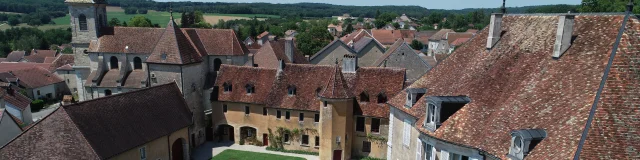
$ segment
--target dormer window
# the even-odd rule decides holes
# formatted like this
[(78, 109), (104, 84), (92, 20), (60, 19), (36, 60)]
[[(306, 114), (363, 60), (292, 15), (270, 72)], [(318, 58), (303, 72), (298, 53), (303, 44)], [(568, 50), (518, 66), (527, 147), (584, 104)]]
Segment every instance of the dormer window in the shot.
[(255, 93), (255, 86), (251, 84), (248, 84), (245, 86), (247, 94), (251, 94)]
[(418, 100), (426, 93), (426, 89), (422, 88), (410, 88), (406, 90), (407, 94), (407, 98), (406, 100), (405, 107), (410, 108), (414, 105), (415, 105)]
[(377, 103), (382, 104), (380, 103), (385, 103), (387, 102), (387, 98), (385, 94), (383, 93), (379, 93), (377, 96)]
[(293, 96), (297, 94), (296, 93), (297, 91), (295, 86), (292, 85), (288, 87), (288, 94), (289, 96)]
[(511, 132), (511, 145), (507, 157), (513, 160), (521, 160), (525, 158), (535, 147), (539, 143), (544, 139), (547, 135), (546, 131), (542, 129), (525, 129), (521, 130), (516, 130)]
[(443, 123), (450, 117), (463, 107), (472, 100), (466, 96), (433, 96), (431, 97), (427, 97), (426, 100), (427, 109), (426, 114), (427, 116), (423, 124), (425, 128), (433, 132)]
[(360, 95), (360, 102), (369, 102), (369, 98), (368, 94), (367, 94), (364, 92), (363, 91)]
[(232, 92), (232, 84), (230, 83), (225, 82), (223, 85), (224, 91), (225, 92)]

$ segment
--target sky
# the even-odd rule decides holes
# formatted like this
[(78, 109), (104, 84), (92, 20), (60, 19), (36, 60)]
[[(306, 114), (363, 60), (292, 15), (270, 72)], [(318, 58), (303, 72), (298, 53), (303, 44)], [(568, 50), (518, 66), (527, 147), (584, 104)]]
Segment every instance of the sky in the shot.
[[(280, 3), (297, 3), (304, 2), (325, 3), (341, 5), (375, 6), (384, 5), (416, 5), (424, 7), (428, 9), (453, 9), (476, 8), (499, 8), (502, 4), (502, 0), (155, 0), (163, 2), (172, 1), (190, 1), (213, 2), (241, 2), (246, 3), (257, 2)], [(538, 5), (557, 4), (580, 4), (581, 0), (507, 0), (506, 5), (509, 7), (514, 7)]]

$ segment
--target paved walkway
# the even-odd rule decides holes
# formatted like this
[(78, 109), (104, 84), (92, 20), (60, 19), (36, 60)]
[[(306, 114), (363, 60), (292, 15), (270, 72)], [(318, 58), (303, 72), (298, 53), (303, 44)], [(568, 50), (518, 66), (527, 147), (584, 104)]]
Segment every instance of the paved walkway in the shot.
[(53, 112), (53, 111), (59, 107), (60, 107), (59, 103), (55, 103), (53, 104), (49, 106), (48, 105), (46, 109), (43, 109), (37, 112), (32, 113), (32, 116), (33, 122), (36, 122), (41, 119)]
[(270, 151), (266, 150), (266, 147), (261, 147), (250, 145), (244, 145), (232, 144), (231, 142), (227, 143), (219, 143), (207, 142), (197, 148), (196, 148), (192, 155), (194, 160), (207, 160), (225, 150), (230, 149), (246, 151), (274, 154), (287, 156), (298, 157), (304, 158), (308, 160), (319, 160), (318, 156), (298, 154), (280, 152)]

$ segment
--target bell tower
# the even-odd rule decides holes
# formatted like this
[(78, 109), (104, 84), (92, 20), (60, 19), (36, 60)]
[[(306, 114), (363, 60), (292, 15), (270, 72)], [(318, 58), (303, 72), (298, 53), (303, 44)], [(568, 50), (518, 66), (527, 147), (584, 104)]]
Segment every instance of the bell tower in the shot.
[(336, 64), (334, 71), (325, 88), (319, 93), (320, 101), (320, 127), (319, 131), (320, 139), (320, 159), (327, 160), (349, 160), (351, 157), (351, 148), (353, 135), (352, 131), (354, 123), (353, 120), (353, 111), (354, 97), (348, 90), (347, 83), (344, 81), (340, 67)]

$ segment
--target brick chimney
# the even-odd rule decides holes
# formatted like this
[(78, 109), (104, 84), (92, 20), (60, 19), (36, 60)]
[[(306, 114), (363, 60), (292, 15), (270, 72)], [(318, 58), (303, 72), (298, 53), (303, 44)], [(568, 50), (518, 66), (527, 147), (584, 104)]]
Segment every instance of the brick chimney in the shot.
[(559, 16), (559, 19), (557, 27), (556, 40), (554, 46), (553, 54), (553, 58), (556, 59), (560, 58), (569, 48), (571, 45), (572, 35), (574, 24), (574, 20), (575, 16), (573, 15), (561, 15), (563, 16)]
[(357, 65), (357, 55), (353, 54), (346, 54), (343, 56), (342, 67), (342, 72), (345, 73), (356, 73)]
[(293, 39), (292, 37), (289, 37), (285, 38), (285, 54), (287, 57), (290, 63), (295, 63), (294, 60), (293, 55), (294, 57), (294, 52), (295, 48), (294, 44)]
[(489, 50), (493, 48), (494, 46), (499, 40), (501, 36), (502, 29), (501, 28), (502, 18), (504, 14), (502, 13), (493, 13), (491, 16), (490, 23), (489, 34), (488, 36), (486, 48)]

